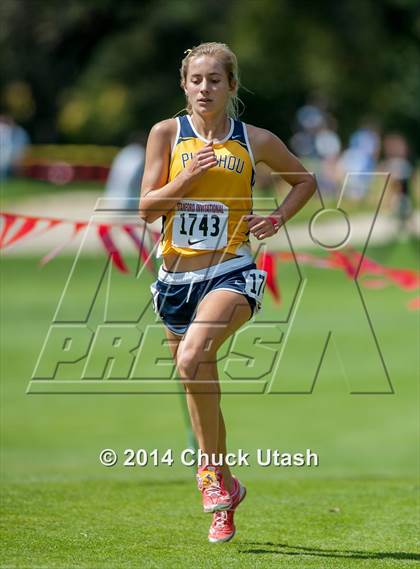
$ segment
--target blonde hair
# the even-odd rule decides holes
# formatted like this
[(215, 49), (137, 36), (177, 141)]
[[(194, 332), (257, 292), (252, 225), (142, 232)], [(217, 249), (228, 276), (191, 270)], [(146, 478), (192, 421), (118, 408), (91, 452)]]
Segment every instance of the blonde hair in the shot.
[[(239, 114), (239, 106), (242, 102), (237, 95), (240, 84), (237, 59), (236, 56), (226, 44), (215, 42), (206, 42), (186, 51), (186, 56), (183, 58), (180, 70), (181, 80), (181, 87), (185, 89), (186, 82), (189, 65), (192, 58), (205, 55), (214, 57), (223, 65), (230, 85), (231, 86), (233, 81), (237, 82), (234, 94), (230, 96), (226, 109), (227, 115), (233, 118), (238, 118)], [(192, 109), (187, 97), (187, 112), (191, 114)]]

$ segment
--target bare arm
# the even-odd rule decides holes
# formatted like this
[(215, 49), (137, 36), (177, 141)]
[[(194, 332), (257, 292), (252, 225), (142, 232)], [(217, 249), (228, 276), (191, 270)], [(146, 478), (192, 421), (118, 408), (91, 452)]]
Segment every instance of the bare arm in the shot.
[(171, 149), (172, 140), (175, 138), (176, 124), (173, 118), (156, 124), (151, 130), (147, 144), (145, 166), (140, 196), (139, 214), (144, 221), (151, 223), (174, 208), (178, 200), (187, 194), (192, 184), (198, 176), (217, 163), (211, 142), (199, 150), (186, 168), (172, 181), (168, 182)]
[(255, 127), (249, 127), (250, 142), (253, 150), (256, 163), (261, 161), (268, 165), (273, 171), (279, 173), (285, 181), (292, 186), (290, 191), (280, 206), (269, 217), (276, 218), (278, 223), (274, 224), (268, 219), (261, 216), (248, 216), (250, 231), (259, 239), (271, 236), (276, 232), (278, 228), (290, 219), (304, 206), (314, 193), (316, 189), (316, 183), (313, 175), (309, 173), (295, 156), (288, 150), (286, 146), (279, 138), (269, 131)]

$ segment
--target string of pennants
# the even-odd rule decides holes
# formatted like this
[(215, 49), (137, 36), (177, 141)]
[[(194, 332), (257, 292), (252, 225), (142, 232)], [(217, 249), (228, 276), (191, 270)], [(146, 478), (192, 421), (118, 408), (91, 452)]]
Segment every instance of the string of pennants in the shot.
[[(145, 224), (73, 221), (63, 219), (39, 216), (29, 216), (15, 213), (1, 212), (2, 226), (0, 233), (0, 249), (5, 249), (26, 238), (40, 235), (61, 224), (70, 224), (72, 228), (71, 236), (57, 245), (38, 262), (42, 267), (55, 258), (80, 231), (88, 226), (93, 226), (100, 241), (115, 267), (124, 274), (130, 272), (112, 233), (118, 231), (124, 232), (131, 240), (146, 267), (155, 275), (156, 267), (152, 250), (160, 238), (160, 233), (152, 230)], [(309, 253), (295, 252), (264, 252), (257, 258), (257, 266), (267, 272), (267, 287), (276, 302), (280, 302), (281, 298), (280, 289), (277, 280), (277, 262), (288, 262), (308, 265), (320, 268), (341, 270), (351, 279), (358, 279), (364, 286), (372, 288), (382, 288), (391, 284), (398, 286), (402, 291), (416, 291), (420, 285), (420, 273), (411, 269), (389, 268), (350, 248), (345, 251), (331, 251), (324, 257)], [(412, 310), (420, 309), (420, 296), (408, 301), (407, 307)]]

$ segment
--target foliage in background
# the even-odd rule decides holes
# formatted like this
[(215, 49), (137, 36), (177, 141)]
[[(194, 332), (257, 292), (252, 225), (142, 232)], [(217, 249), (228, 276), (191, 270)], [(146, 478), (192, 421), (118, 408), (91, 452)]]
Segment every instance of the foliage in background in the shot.
[(66, 4), (57, 1), (23, 1), (7, 0), (2, 3), (0, 42), (0, 84), (1, 106), (27, 128), (35, 142), (71, 142), (123, 144), (132, 131), (147, 131), (154, 122), (175, 114), (185, 106), (178, 71), (184, 50), (203, 41), (225, 41), (238, 53), (244, 87), (240, 95), (246, 106), (244, 117), (248, 122), (268, 127), (288, 140), (296, 109), (310, 99), (323, 104), (337, 117), (340, 134), (345, 137), (368, 117), (384, 129), (395, 129), (405, 133), (415, 150), (419, 150), (420, 107), (418, 103), (420, 91), (420, 14), (416, 0), (344, 0), (338, 3), (333, 0), (323, 0), (314, 4), (306, 0), (225, 0), (222, 4), (209, 0), (144, 0), (137, 2), (126, 0), (72, 0)]

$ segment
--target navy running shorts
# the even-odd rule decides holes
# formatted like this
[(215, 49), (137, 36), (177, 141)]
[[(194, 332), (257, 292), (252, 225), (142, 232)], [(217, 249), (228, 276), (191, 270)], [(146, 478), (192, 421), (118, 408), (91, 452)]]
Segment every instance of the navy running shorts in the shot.
[(150, 287), (153, 300), (153, 306), (155, 313), (159, 315), (166, 327), (172, 332), (180, 336), (184, 335), (196, 314), (199, 303), (210, 292), (216, 290), (230, 290), (238, 292), (246, 297), (252, 309), (252, 317), (260, 310), (266, 281), (267, 272), (257, 269), (251, 257), (236, 257), (220, 263), (200, 270), (185, 272), (173, 272), (160, 268), (158, 278)]

